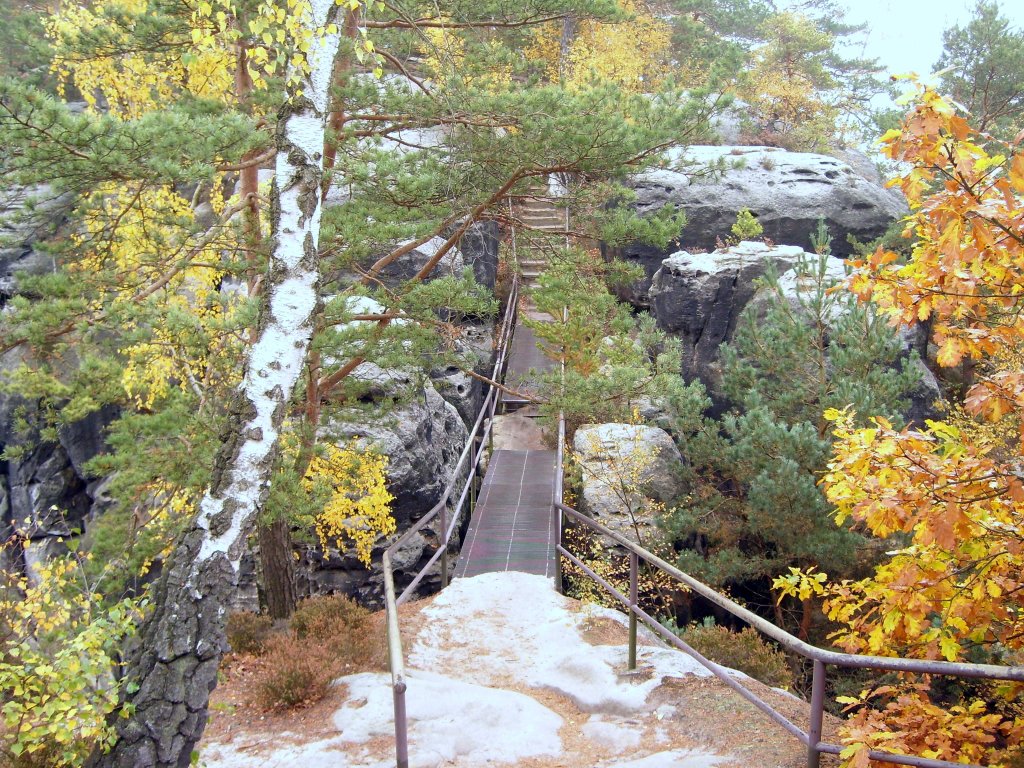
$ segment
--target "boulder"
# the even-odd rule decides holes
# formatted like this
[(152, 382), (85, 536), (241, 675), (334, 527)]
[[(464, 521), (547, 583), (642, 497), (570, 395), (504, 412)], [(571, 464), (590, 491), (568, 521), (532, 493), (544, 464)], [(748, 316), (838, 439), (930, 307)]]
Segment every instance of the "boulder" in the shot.
[(741, 312), (756, 292), (755, 280), (763, 276), (770, 265), (780, 272), (788, 270), (806, 253), (796, 246), (769, 246), (763, 243), (744, 242), (735, 246), (706, 253), (677, 252), (665, 259), (653, 278), (650, 290), (651, 308), (660, 328), (681, 339), (683, 350), (682, 374), (686, 380), (700, 379), (712, 391), (717, 390), (719, 382), (717, 365), (719, 345), (732, 338)]
[(629, 539), (644, 545), (649, 545), (649, 534), (653, 534), (658, 511), (656, 503), (669, 503), (686, 491), (681, 475), (684, 460), (668, 433), (659, 428), (643, 425), (613, 423), (580, 427), (575, 433), (573, 446), (581, 466), (583, 488), (580, 507), (582, 511)]
[[(625, 247), (615, 254), (643, 267), (649, 281), (664, 259), (675, 250), (711, 250), (731, 236), (731, 228), (740, 209), (749, 208), (764, 229), (763, 237), (776, 244), (808, 247), (819, 220), (823, 219), (831, 234), (834, 254), (845, 258), (853, 252), (846, 235), (867, 241), (882, 235), (893, 221), (907, 215), (908, 209), (901, 197), (866, 177), (845, 162), (827, 155), (793, 152), (771, 147), (693, 146), (673, 158), (679, 170), (657, 169), (634, 176), (628, 183), (637, 195), (631, 205), (642, 215), (671, 204), (685, 211), (688, 223), (669, 251), (637, 243)], [(647, 280), (632, 287), (624, 297), (638, 306), (647, 307)]]

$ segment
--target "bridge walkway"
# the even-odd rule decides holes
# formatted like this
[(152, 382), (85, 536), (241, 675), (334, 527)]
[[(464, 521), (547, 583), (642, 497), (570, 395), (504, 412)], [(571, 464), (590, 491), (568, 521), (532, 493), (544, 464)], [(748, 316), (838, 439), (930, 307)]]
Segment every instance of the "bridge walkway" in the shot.
[[(490, 572), (517, 571), (553, 577), (555, 569), (556, 523), (552, 510), (556, 485), (557, 459), (555, 450), (538, 450), (527, 444), (518, 445), (514, 434), (506, 449), (495, 450), (490, 458), (481, 489), (454, 573), (456, 579)], [(515, 327), (505, 381), (509, 387), (526, 394), (535, 392), (536, 373), (553, 368), (556, 363), (542, 354), (532, 330), (520, 322)], [(529, 400), (502, 392), (502, 406), (505, 411), (518, 410), (523, 414), (530, 413)], [(532, 316), (541, 319), (548, 317), (534, 312)]]

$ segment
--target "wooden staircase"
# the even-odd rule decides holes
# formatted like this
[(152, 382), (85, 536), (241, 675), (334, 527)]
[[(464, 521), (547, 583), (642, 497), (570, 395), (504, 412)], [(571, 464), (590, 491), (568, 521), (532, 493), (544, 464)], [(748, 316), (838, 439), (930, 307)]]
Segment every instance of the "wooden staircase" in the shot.
[[(547, 237), (563, 234), (567, 246), (568, 210), (557, 205), (545, 188), (537, 187), (532, 194), (518, 199), (513, 205), (513, 217), (522, 225), (518, 237), (521, 243), (526, 242), (536, 235)], [(518, 265), (524, 286), (528, 289), (534, 286), (538, 278), (548, 265), (542, 248), (532, 247), (526, 250), (529, 254), (518, 258)]]

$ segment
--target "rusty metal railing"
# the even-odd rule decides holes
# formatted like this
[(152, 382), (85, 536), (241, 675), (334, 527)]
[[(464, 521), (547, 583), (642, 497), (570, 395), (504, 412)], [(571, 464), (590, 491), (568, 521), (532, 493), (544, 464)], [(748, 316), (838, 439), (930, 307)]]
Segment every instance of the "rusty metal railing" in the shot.
[[(807, 747), (807, 768), (819, 768), (821, 754), (839, 754), (844, 747), (822, 741), (827, 666), (948, 676), (962, 678), (1017, 681), (1024, 681), (1024, 667), (961, 663), (845, 654), (819, 648), (803, 641), (755, 614), (612, 530), (574, 509), (555, 500), (553, 512), (560, 518), (567, 517), (614, 540), (629, 552), (630, 568), (629, 597), (625, 595), (564, 547), (560, 531), (556, 557), (565, 557), (601, 586), (628, 610), (630, 630), (628, 663), (631, 670), (636, 668), (636, 631), (638, 619), (670, 644), (687, 653), (745, 699), (794, 736)], [(759, 631), (790, 651), (813, 661), (810, 722), (806, 731), (795, 724), (713, 662), (707, 659), (638, 606), (638, 572), (640, 559), (667, 574), (693, 591)], [(982, 768), (965, 764), (871, 750), (868, 755), (875, 761), (925, 768)]]
[[(442, 587), (448, 584), (448, 545), (457, 527), (464, 504), (473, 491), (475, 478), (491, 429), (501, 391), (491, 383), (449, 482), (440, 500), (421, 518), (386, 549), (383, 556), (387, 635), (394, 702), (397, 768), (408, 768), (408, 732), (405, 695), (407, 688), (403, 649), (399, 628), (397, 607), (410, 597), (430, 569), (440, 560)], [(414, 535), (437, 517), (440, 545), (432, 556), (400, 594), (396, 595), (392, 565), (393, 554)], [(513, 329), (516, 321), (520, 279), (516, 273), (504, 313), (496, 347), (496, 357), (491, 376), (492, 382), (499, 380), (506, 364)], [(449, 515), (448, 504), (465, 471), (466, 477), (460, 494)]]

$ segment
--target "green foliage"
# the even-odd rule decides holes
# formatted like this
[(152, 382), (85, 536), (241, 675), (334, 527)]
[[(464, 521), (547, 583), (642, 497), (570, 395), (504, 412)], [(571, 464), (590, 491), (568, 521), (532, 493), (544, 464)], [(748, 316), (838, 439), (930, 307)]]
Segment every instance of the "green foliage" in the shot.
[(1001, 14), (999, 4), (991, 0), (977, 0), (973, 16), (965, 27), (953, 26), (943, 33), (943, 53), (933, 70), (941, 73), (941, 89), (956, 102), (964, 106), (971, 115), (973, 127), (980, 132), (987, 132), (1009, 143), (1024, 126), (1024, 29), (1012, 26), (1010, 20)]
[(738, 212), (736, 221), (732, 226), (730, 230), (738, 241), (750, 241), (758, 239), (763, 233), (763, 227), (749, 209), (743, 208)]
[(44, 6), (28, 0), (7, 0), (3, 3), (4, 23), (0, 27), (0, 77), (11, 77), (41, 88), (52, 88), (53, 84), (49, 71), (49, 47), (43, 32)]
[(759, 45), (753, 49), (749, 68), (740, 79), (738, 94), (750, 107), (744, 117), (752, 140), (800, 151), (821, 151), (833, 146), (842, 146), (851, 132), (855, 133), (869, 121), (868, 103), (873, 95), (890, 91), (890, 86), (877, 77), (881, 70), (876, 61), (843, 57), (840, 43), (863, 32), (866, 27), (843, 24), (844, 9), (832, 0), (812, 0), (793, 9), (772, 13), (763, 20), (758, 29)]
[[(852, 295), (832, 290), (826, 252), (799, 266), (801, 273), (796, 289), (785, 293), (776, 276), (766, 277), (767, 301), (759, 306), (757, 300), (743, 312), (733, 342), (721, 349), (723, 389), (733, 406), (717, 423), (708, 422), (686, 442), (696, 481), (692, 499), (663, 520), (668, 531), (687, 545), (678, 558), (681, 568), (720, 585), (737, 584), (773, 576), (793, 565), (820, 566), (830, 573), (853, 574), (863, 565), (865, 541), (858, 533), (832, 523), (832, 510), (816, 484), (830, 454), (831, 438), (823, 410), (852, 403), (898, 420), (906, 404), (903, 396), (917, 381), (913, 369), (902, 362), (899, 342), (885, 321), (857, 303)], [(819, 234), (819, 247), (826, 248), (827, 241)]]
[[(627, 307), (609, 293), (604, 279), (609, 267), (587, 252), (575, 251), (547, 270), (532, 293), (537, 309), (554, 317), (554, 322), (525, 321), (533, 330), (546, 354), (554, 360), (565, 360), (564, 385), (562, 371), (557, 368), (544, 376), (542, 413), (554, 417), (564, 412), (569, 432), (584, 423), (635, 421), (635, 412), (651, 405), (664, 407), (679, 422), (689, 422), (704, 409), (706, 402), (703, 388), (699, 383), (685, 384), (679, 375), (681, 354), (678, 342), (660, 331), (651, 316), (634, 318)], [(570, 308), (563, 320), (564, 307)]]
[(787, 689), (792, 686), (794, 679), (786, 654), (763, 639), (753, 627), (745, 627), (738, 632), (716, 624), (710, 619), (701, 624), (693, 624), (675, 630), (680, 638), (705, 657), (719, 664), (742, 672), (768, 685)]

